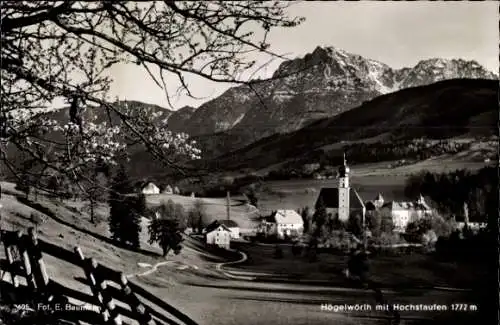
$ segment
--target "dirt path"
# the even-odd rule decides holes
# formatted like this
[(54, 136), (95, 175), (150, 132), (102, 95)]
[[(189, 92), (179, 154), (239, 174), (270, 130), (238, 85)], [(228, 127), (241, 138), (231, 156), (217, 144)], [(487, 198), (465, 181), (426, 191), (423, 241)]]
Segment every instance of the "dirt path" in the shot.
[[(151, 274), (157, 271), (159, 266), (167, 265), (168, 263), (172, 263), (175, 261), (161, 261), (163, 262), (159, 262), (151, 266), (152, 267), (148, 270), (143, 272), (132, 273), (125, 276), (128, 278), (144, 276)], [(140, 261), (138, 264), (139, 266), (141, 263)], [(146, 263), (142, 263), (142, 264), (146, 265)]]
[[(239, 275), (235, 275), (229, 272), (227, 272), (223, 270), (223, 266), (230, 265), (232, 265), (242, 263), (246, 261), (248, 257), (245, 253), (237, 250), (231, 250), (238, 253), (242, 256), (239, 260), (235, 261), (220, 263), (219, 262), (216, 266), (216, 270), (220, 272), (226, 276), (227, 277), (233, 279), (241, 280), (252, 281), (256, 280), (256, 277), (252, 276)], [(251, 272), (247, 274), (253, 274)]]

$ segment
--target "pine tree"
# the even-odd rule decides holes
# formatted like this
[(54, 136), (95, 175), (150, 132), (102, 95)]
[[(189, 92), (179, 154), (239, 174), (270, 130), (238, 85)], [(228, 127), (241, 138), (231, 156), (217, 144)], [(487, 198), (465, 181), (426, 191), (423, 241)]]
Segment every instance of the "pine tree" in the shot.
[(204, 202), (199, 199), (197, 199), (194, 203), (193, 207), (188, 211), (188, 220), (189, 226), (193, 228), (193, 232), (196, 227), (197, 233), (201, 233), (204, 226), (205, 226), (206, 220), (206, 215), (203, 203)]
[(132, 187), (124, 166), (120, 165), (117, 173), (113, 179), (110, 190), (108, 203), (110, 208), (109, 219), (109, 228), (113, 240), (122, 242), (122, 237), (121, 235), (123, 227), (121, 224), (123, 219), (124, 221), (128, 213), (125, 194), (130, 194)]
[(298, 212), (301, 216), (303, 221), (303, 231), (304, 233), (308, 233), (309, 231), (310, 220), (309, 219), (310, 211), (308, 206), (307, 206), (302, 209), (299, 209)]
[(120, 230), (122, 241), (133, 248), (138, 249), (140, 246), (141, 218), (144, 214), (146, 206), (146, 200), (144, 194), (140, 194), (137, 196), (130, 196), (126, 197), (124, 206), (128, 209), (123, 220), (120, 225), (121, 229)]
[(317, 203), (316, 207), (315, 212), (312, 219), (314, 225), (314, 229), (313, 236), (317, 238), (321, 237), (321, 230), (327, 219), (327, 213), (326, 208), (323, 201), (321, 197), (320, 197)]
[(175, 254), (179, 254), (182, 247), (180, 244), (183, 241), (181, 232), (185, 229), (186, 220), (184, 210), (182, 206), (178, 204), (174, 204), (172, 200), (169, 200), (168, 202), (161, 205), (157, 212), (158, 212), (159, 217), (152, 220), (148, 228), (150, 237), (149, 244), (158, 243), (163, 251), (163, 256), (166, 256), (172, 248)]

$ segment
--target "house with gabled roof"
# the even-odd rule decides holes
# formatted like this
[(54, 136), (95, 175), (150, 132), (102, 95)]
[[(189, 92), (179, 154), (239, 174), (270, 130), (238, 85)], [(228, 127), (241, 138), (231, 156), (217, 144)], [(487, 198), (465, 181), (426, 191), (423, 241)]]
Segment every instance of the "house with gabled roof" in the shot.
[(222, 219), (220, 220), (216, 220), (214, 221), (206, 227), (204, 231), (211, 230), (209, 229), (214, 229), (219, 225), (223, 225), (228, 228), (231, 232), (231, 239), (236, 239), (240, 238), (240, 228), (238, 224), (233, 220), (227, 219)]
[(222, 248), (229, 249), (231, 240), (231, 230), (226, 226), (215, 221), (209, 225), (204, 229), (205, 240), (207, 245), (214, 245)]
[(163, 190), (162, 193), (165, 194), (173, 194), (173, 189), (168, 183)]
[(399, 232), (405, 232), (408, 224), (412, 222), (416, 221), (427, 216), (431, 216), (433, 211), (431, 207), (430, 207), (421, 194), (416, 201), (407, 201), (401, 202), (395, 201), (391, 201), (384, 203), (380, 209), (383, 213), (390, 214), (392, 218), (394, 226), (394, 231)]
[(160, 194), (160, 189), (152, 182), (147, 182), (143, 187), (142, 185), (141, 192), (144, 194)]
[(275, 210), (268, 216), (264, 219), (260, 227), (266, 236), (270, 236), (275, 235), (279, 239), (284, 239), (302, 235), (304, 227), (304, 223), (301, 215), (294, 210), (283, 210)]

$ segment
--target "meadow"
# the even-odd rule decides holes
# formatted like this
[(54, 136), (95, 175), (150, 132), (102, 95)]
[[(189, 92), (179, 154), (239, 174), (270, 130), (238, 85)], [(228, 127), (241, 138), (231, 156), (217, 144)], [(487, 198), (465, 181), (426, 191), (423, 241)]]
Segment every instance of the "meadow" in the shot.
[[(151, 208), (159, 205), (171, 200), (175, 203), (183, 205), (185, 211), (189, 211), (197, 201), (201, 202), (202, 207), (205, 215), (205, 223), (210, 223), (216, 220), (227, 219), (227, 202), (226, 198), (200, 198), (171, 194), (146, 195), (147, 206)], [(246, 203), (243, 198), (238, 196), (230, 199), (230, 219), (236, 221), (243, 231), (253, 229), (256, 225), (256, 221), (255, 221), (259, 214), (256, 208)]]
[[(370, 279), (375, 282), (383, 288), (402, 288), (437, 287), (474, 288), (480, 279), (488, 273), (486, 265), (471, 263), (458, 263), (440, 260), (431, 254), (416, 252), (407, 253), (370, 255)], [(245, 243), (234, 243), (234, 247), (244, 252), (249, 257), (246, 261), (230, 268), (226, 266), (225, 270), (242, 271), (248, 271), (266, 274), (272, 274), (276, 278), (311, 281), (320, 281), (329, 285), (347, 286), (347, 282), (341, 272), (346, 268), (348, 258), (345, 254), (339, 253), (323, 252), (318, 255), (317, 261), (311, 262), (305, 255), (293, 256), (290, 245), (279, 245), (283, 252), (283, 257), (279, 259), (275, 258), (275, 245), (257, 245)]]

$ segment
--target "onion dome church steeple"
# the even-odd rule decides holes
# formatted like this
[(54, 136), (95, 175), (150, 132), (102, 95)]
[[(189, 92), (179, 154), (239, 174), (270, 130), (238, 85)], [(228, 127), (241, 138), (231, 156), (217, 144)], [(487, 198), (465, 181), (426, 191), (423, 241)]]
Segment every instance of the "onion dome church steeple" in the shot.
[(339, 184), (339, 188), (349, 188), (349, 176), (350, 170), (347, 164), (346, 158), (344, 152), (343, 161), (343, 166), (342, 164), (339, 168), (339, 178), (338, 176)]
[(347, 165), (346, 156), (345, 158), (345, 153), (344, 151), (343, 158), (343, 166), (342, 164), (339, 168), (339, 177), (348, 177), (350, 170), (348, 166)]

